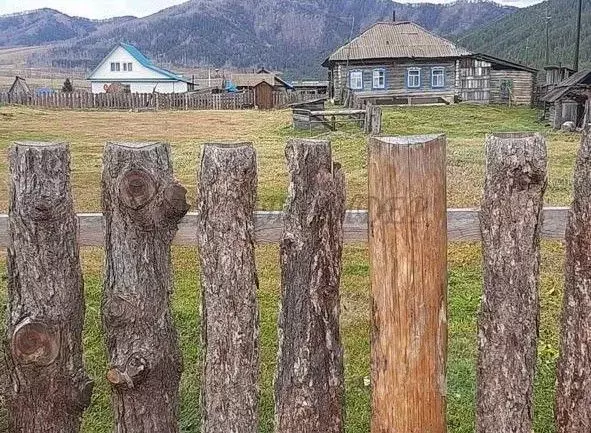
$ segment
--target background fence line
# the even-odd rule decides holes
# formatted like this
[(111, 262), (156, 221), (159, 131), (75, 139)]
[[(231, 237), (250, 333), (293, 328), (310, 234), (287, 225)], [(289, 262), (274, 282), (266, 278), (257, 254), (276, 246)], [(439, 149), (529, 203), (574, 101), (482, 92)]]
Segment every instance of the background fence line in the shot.
[[(246, 90), (239, 93), (202, 93), (198, 92), (163, 94), (165, 93), (103, 93), (95, 94), (88, 92), (57, 92), (49, 94), (30, 95), (20, 94), (11, 94), (7, 92), (0, 92), (0, 104), (12, 104), (43, 108), (68, 109), (130, 110), (237, 110), (253, 108), (256, 104), (253, 90)], [(319, 97), (298, 92), (274, 91), (273, 96), (273, 107), (281, 108), (293, 103), (305, 101)]]

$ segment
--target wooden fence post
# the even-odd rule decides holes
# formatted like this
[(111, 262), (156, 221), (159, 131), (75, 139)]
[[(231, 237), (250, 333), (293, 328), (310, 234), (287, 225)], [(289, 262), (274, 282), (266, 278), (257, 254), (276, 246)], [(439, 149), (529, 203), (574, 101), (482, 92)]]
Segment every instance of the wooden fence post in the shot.
[(339, 331), (340, 297), (339, 293), (345, 207), (345, 189), (344, 176), (338, 164), (333, 164), (330, 141), (296, 140), (288, 141), (286, 152), (290, 181), (289, 195), (285, 207), (284, 228), (280, 245), (281, 281), (281, 305), (279, 319), (279, 343), (278, 362), (275, 380), (275, 433), (341, 433), (344, 429), (344, 394), (343, 351)]
[(188, 210), (184, 188), (173, 179), (169, 145), (162, 143), (108, 143), (105, 148), (102, 184), (103, 188), (103, 212), (105, 216), (105, 244), (106, 264), (102, 310), (103, 327), (105, 331), (110, 364), (107, 379), (112, 384), (116, 431), (130, 433), (150, 432), (177, 433), (178, 387), (182, 368), (176, 333), (170, 312), (170, 297), (172, 290), (172, 278), (170, 245), (177, 230), (177, 224)]
[(372, 130), (372, 112), (373, 104), (372, 104), (368, 102), (365, 107), (366, 112), (365, 110), (364, 128), (364, 132), (365, 134), (369, 134)]
[(371, 126), (370, 131), (371, 135), (377, 135), (381, 134), (382, 130), (382, 108), (373, 104), (371, 112), (371, 118), (370, 122)]
[(206, 144), (203, 150), (199, 180), (198, 203), (198, 237), (202, 274), (202, 331), (204, 358), (204, 366), (201, 391), (203, 420), (202, 433), (225, 433), (229, 432), (256, 433), (258, 429), (259, 336), (257, 294), (258, 282), (255, 264), (254, 231), (254, 212), (256, 201), (257, 173), (256, 155), (251, 143), (232, 144)]
[(561, 349), (558, 363), (555, 416), (557, 433), (581, 433), (588, 432), (591, 425), (591, 355), (591, 299), (588, 294), (591, 281), (591, 258), (589, 254), (591, 231), (591, 131), (584, 132), (579, 151), (574, 176), (574, 199), (568, 217), (566, 235), (565, 288), (561, 325)]
[(84, 317), (84, 294), (77, 239), (77, 223), (70, 186), (69, 150), (67, 144), (24, 142), (14, 144), (10, 152), (11, 191), (9, 208), (8, 289), (8, 315), (6, 335), (7, 348), (6, 352), (7, 368), (11, 382), (6, 397), (8, 412), (9, 432), (79, 432), (81, 415), (90, 402), (92, 383), (83, 369), (82, 352), (82, 332)]
[(543, 199), (547, 175), (547, 156), (545, 139), (538, 133), (502, 133), (488, 136), (486, 142), (486, 173), (483, 199), (480, 213), (483, 250), (484, 289), (480, 310), (478, 328), (479, 347), (477, 377), (477, 398), (476, 431), (480, 433), (531, 433), (533, 409), (532, 405), (539, 312), (539, 299), (538, 295), (540, 251), (539, 246)]
[(447, 316), (446, 293), (447, 288), (446, 173), (446, 139), (444, 135), (369, 138), (369, 247), (371, 268), (370, 273), (372, 296), (372, 339), (371, 352), (372, 410), (371, 433), (420, 432), (442, 433), (446, 431), (446, 382)]

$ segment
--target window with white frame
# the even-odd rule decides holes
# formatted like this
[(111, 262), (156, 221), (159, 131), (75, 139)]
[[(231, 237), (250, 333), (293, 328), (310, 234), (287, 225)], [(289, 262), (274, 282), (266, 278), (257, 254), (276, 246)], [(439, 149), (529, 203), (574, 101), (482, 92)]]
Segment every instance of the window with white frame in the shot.
[(445, 69), (442, 67), (434, 67), (436, 68), (432, 68), (432, 87), (435, 88), (440, 88), (445, 86)]
[(384, 89), (385, 87), (385, 70), (383, 69), (374, 69), (373, 72), (373, 86), (372, 84), (373, 89)]
[(127, 71), (131, 71), (130, 72), (133, 70), (131, 61), (130, 63), (127, 63)]
[(113, 62), (109, 65), (111, 66), (111, 71), (114, 72), (119, 72), (120, 70), (120, 63), (117, 62)]
[(363, 88), (363, 72), (361, 71), (351, 71), (350, 74), (350, 88), (354, 90), (364, 89)]
[(407, 71), (407, 87), (410, 88), (419, 88), (421, 85), (421, 72), (420, 68), (409, 68)]

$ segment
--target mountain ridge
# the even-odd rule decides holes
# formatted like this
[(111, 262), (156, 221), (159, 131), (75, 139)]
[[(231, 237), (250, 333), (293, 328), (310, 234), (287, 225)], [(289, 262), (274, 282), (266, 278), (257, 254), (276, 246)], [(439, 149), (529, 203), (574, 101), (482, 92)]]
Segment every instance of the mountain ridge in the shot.
[(74, 17), (46, 8), (16, 17), (0, 17), (0, 46), (48, 45), (52, 48), (45, 53), (30, 57), (30, 65), (73, 66), (91, 70), (118, 42), (132, 43), (156, 62), (170, 66), (187, 66), (247, 68), (262, 66), (285, 71), (288, 77), (322, 77), (325, 73), (320, 64), (331, 52), (377, 21), (391, 19), (395, 10), (397, 20), (413, 21), (442, 36), (457, 39), (467, 32), (517, 12), (517, 8), (483, 0), (473, 1), (460, 0), (449, 4), (408, 4), (385, 0), (285, 0), (278, 2), (271, 0), (190, 0), (181, 4), (169, 7), (146, 17), (118, 17), (105, 21), (96, 21), (85, 18)]

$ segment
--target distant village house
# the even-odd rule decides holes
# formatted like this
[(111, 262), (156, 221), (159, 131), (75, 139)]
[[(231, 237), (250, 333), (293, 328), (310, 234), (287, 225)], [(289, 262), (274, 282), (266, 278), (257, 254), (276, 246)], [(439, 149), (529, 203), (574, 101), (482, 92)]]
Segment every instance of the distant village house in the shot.
[(323, 64), (329, 71), (329, 95), (337, 102), (342, 102), (348, 92), (352, 90), (359, 98), (377, 103), (427, 103), (464, 101), (478, 103), (505, 103), (529, 105), (532, 101), (536, 70), (522, 65), (482, 54), (472, 53), (428, 31), (415, 23), (394, 21), (376, 23), (352, 41), (336, 50)]
[(131, 93), (151, 93), (155, 91), (161, 93), (181, 93), (193, 90), (193, 83), (180, 75), (157, 66), (134, 46), (120, 42), (98, 65), (87, 78), (91, 83), (92, 93), (106, 93), (114, 85), (118, 88), (128, 89)]

